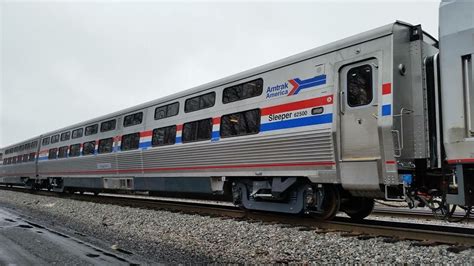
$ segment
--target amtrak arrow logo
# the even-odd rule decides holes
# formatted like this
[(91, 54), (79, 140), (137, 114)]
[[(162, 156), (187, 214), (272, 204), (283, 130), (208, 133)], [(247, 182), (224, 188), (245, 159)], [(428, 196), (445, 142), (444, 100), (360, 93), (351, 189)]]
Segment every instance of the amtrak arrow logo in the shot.
[(289, 82), (293, 87), (289, 93), (288, 92), (288, 96), (294, 95), (298, 94), (301, 90), (317, 86), (322, 85), (326, 83), (326, 75), (318, 75), (320, 76), (315, 76), (315, 77), (304, 80), (297, 78), (290, 80), (289, 81)]

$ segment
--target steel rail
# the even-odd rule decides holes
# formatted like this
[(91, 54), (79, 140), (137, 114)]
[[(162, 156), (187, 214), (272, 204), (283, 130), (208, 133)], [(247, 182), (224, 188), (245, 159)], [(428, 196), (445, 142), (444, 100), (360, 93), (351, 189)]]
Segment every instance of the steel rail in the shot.
[(324, 233), (329, 231), (342, 232), (349, 236), (384, 237), (393, 238), (394, 241), (403, 240), (414, 240), (442, 244), (460, 245), (474, 247), (474, 229), (459, 227), (421, 224), (397, 222), (370, 220), (354, 221), (348, 218), (338, 217), (330, 221), (321, 221), (310, 217), (266, 212), (262, 212), (243, 210), (234, 206), (229, 206), (217, 205), (206, 203), (185, 202), (165, 201), (141, 197), (123, 196), (125, 195), (115, 196), (110, 194), (97, 196), (86, 194), (70, 194), (51, 192), (43, 190), (37, 191), (26, 190), (21, 188), (10, 188), (0, 187), (0, 189), (32, 194), (43, 196), (49, 196), (98, 203), (149, 209), (170, 211), (204, 215), (276, 224), (284, 224), (299, 227), (303, 230), (313, 230)]

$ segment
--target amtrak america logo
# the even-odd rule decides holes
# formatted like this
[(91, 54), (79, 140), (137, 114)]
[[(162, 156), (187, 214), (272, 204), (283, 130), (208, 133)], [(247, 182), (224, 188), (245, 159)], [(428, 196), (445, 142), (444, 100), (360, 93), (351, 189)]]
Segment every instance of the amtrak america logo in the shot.
[[(282, 96), (286, 95), (289, 96), (295, 95), (305, 89), (312, 88), (326, 83), (326, 75), (319, 75), (309, 79), (301, 80), (300, 78), (296, 78), (289, 80), (285, 83), (267, 87), (266, 94), (266, 98), (270, 98)], [(291, 89), (290, 87), (291, 84)]]

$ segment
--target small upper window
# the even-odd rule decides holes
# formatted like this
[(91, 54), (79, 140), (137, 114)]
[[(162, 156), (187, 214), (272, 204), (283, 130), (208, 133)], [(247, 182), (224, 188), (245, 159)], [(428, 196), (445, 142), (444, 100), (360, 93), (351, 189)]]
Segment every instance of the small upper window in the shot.
[(54, 149), (50, 149), (49, 152), (48, 159), (56, 159), (57, 157), (57, 153), (58, 149), (56, 148), (52, 148)]
[(206, 94), (187, 99), (185, 103), (185, 111), (186, 113), (195, 111), (212, 107), (215, 103), (215, 92), (211, 92)]
[(62, 146), (64, 147), (60, 147), (59, 150), (58, 154), (58, 158), (66, 158), (68, 153), (68, 146)]
[(99, 154), (104, 153), (111, 153), (113, 149), (113, 138), (105, 138), (107, 139), (103, 139), (99, 140), (98, 148), (98, 152)]
[(89, 141), (91, 142), (87, 142), (83, 143), (83, 149), (82, 154), (85, 155), (91, 155), (95, 153), (95, 141)]
[(260, 110), (258, 109), (251, 110), (222, 116), (221, 121), (220, 133), (221, 137), (228, 137), (245, 135), (258, 133), (260, 129)]
[(71, 133), (72, 132), (68, 131), (61, 134), (61, 141), (66, 141), (70, 139), (70, 135)]
[(55, 135), (54, 134), (51, 138), (51, 143), (55, 143), (59, 142), (59, 134)]
[(43, 138), (42, 141), (42, 145), (44, 146), (49, 144), (50, 143), (50, 139), (48, 136), (47, 138)]
[(72, 133), (72, 139), (74, 139), (79, 138), (83, 136), (83, 128), (78, 128), (80, 129), (73, 130)]
[(165, 118), (174, 116), (178, 114), (179, 110), (179, 102), (177, 102), (163, 106), (157, 107), (155, 110), (155, 117), (154, 115), (155, 120), (157, 120)]
[(224, 104), (241, 100), (249, 98), (256, 97), (261, 95), (263, 91), (263, 79), (260, 78), (255, 80), (240, 84), (230, 87), (224, 89), (223, 94), (223, 102)]
[(34, 149), (32, 148), (37, 148), (38, 142), (39, 141), (34, 141), (31, 143), (31, 148)]
[(153, 130), (152, 139), (152, 146), (156, 146), (167, 145), (175, 144), (176, 138), (176, 125), (172, 125), (174, 126), (162, 127), (164, 128), (158, 128)]
[(128, 115), (124, 117), (123, 126), (126, 127), (127, 127), (140, 124), (142, 123), (143, 116), (143, 112), (139, 112), (137, 113), (133, 113), (135, 114)]
[(69, 157), (75, 157), (80, 156), (80, 150), (81, 144), (74, 144), (70, 146), (69, 151)]
[(128, 150), (138, 149), (139, 147), (140, 137), (140, 133), (136, 132), (138, 133), (127, 134), (129, 135), (123, 135), (121, 141), (121, 150), (125, 151)]
[(116, 121), (117, 120), (113, 119), (101, 123), (100, 131), (103, 132), (114, 130), (116, 127)]
[(186, 123), (183, 125), (182, 140), (184, 142), (200, 141), (207, 140), (211, 139), (212, 133), (212, 118), (207, 118), (209, 119), (205, 119)]
[(25, 150), (29, 150), (30, 148), (30, 143), (26, 143), (28, 144), (25, 144)]
[(368, 65), (361, 65), (363, 66), (356, 67), (349, 70), (347, 74), (347, 93), (348, 105), (351, 107), (356, 107), (366, 105), (372, 102), (373, 96), (372, 66)]
[(85, 127), (85, 136), (87, 136), (95, 134), (98, 132), (98, 124), (93, 124), (95, 125), (92, 125)]

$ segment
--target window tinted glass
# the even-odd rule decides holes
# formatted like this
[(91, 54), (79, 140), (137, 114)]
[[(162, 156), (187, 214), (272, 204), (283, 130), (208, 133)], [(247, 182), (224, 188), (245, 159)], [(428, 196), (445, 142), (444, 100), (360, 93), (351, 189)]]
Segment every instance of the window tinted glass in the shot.
[(206, 94), (187, 99), (185, 103), (185, 112), (191, 112), (207, 108), (214, 106), (215, 102), (215, 92), (211, 92)]
[(50, 141), (49, 137), (45, 138), (43, 138), (42, 143), (42, 145), (47, 145), (51, 142)]
[(79, 138), (83, 136), (83, 129), (81, 128), (77, 129), (72, 131), (72, 139), (74, 139)]
[(158, 128), (153, 130), (152, 142), (152, 146), (156, 146), (165, 145), (175, 144), (176, 136), (176, 125), (162, 128)]
[(17, 163), (21, 163), (22, 161), (23, 156), (22, 155), (18, 155), (17, 158)]
[(263, 90), (263, 79), (259, 79), (226, 88), (223, 92), (223, 102), (224, 104), (245, 99), (258, 96), (262, 94)]
[(98, 153), (108, 153), (112, 152), (113, 148), (113, 138), (106, 138), (108, 139), (103, 139), (99, 140), (98, 151)]
[(68, 153), (68, 146), (62, 146), (64, 147), (60, 147), (59, 150), (58, 154), (58, 158), (66, 158)]
[(66, 141), (70, 139), (70, 132), (68, 131), (69, 132), (65, 132), (61, 134), (61, 141)]
[(91, 142), (87, 142), (83, 143), (83, 155), (89, 155), (94, 154), (95, 150), (95, 141), (89, 141)]
[(54, 149), (50, 149), (49, 152), (48, 159), (56, 159), (57, 157), (57, 150), (59, 149), (55, 148), (52, 148)]
[(254, 134), (258, 133), (260, 128), (260, 112), (259, 108), (254, 110), (251, 110), (222, 116), (221, 121), (220, 133), (221, 137), (227, 137)]
[(122, 136), (121, 145), (121, 150), (125, 150), (123, 151), (137, 149), (139, 148), (140, 134), (141, 133), (134, 133), (130, 134)]
[(93, 124), (95, 125), (87, 126), (85, 129), (85, 136), (87, 136), (95, 134), (98, 132), (98, 124)]
[(179, 102), (177, 102), (163, 106), (157, 107), (155, 110), (155, 120), (161, 119), (177, 115), (179, 111)]
[(29, 154), (24, 154), (23, 157), (23, 162), (28, 162), (29, 160)]
[(187, 123), (186, 122), (183, 126), (183, 137), (182, 135), (183, 142), (187, 142), (198, 141), (207, 140), (211, 139), (212, 131), (212, 119), (210, 118), (206, 119)]
[(30, 148), (30, 143), (26, 143), (28, 144), (25, 144), (25, 150), (31, 149)]
[(116, 120), (114, 119), (112, 120), (111, 120), (101, 123), (101, 126), (100, 131), (102, 132), (111, 131), (109, 130), (114, 130), (116, 126)]
[(29, 156), (29, 161), (35, 161), (36, 157), (36, 153), (30, 153)]
[(69, 156), (71, 157), (75, 157), (80, 155), (80, 146), (82, 145), (78, 144), (73, 144), (75, 145), (71, 145), (69, 151)]
[(143, 112), (138, 112), (140, 113), (136, 113), (129, 115), (128, 115), (124, 117), (123, 126), (126, 127), (141, 124), (142, 122), (143, 116)]
[(39, 141), (35, 141), (31, 143), (31, 148), (37, 148), (38, 142)]
[(59, 142), (59, 134), (55, 135), (54, 134), (51, 138), (51, 143), (55, 143)]
[(372, 77), (372, 69), (370, 65), (364, 65), (362, 66), (356, 67), (349, 70), (347, 76), (347, 94), (348, 106), (355, 107), (369, 104), (373, 100)]

